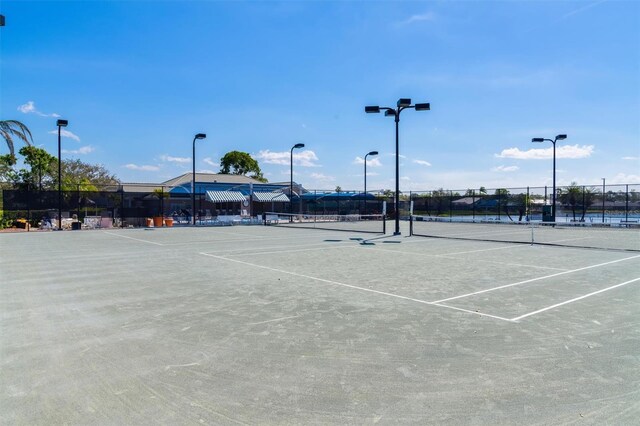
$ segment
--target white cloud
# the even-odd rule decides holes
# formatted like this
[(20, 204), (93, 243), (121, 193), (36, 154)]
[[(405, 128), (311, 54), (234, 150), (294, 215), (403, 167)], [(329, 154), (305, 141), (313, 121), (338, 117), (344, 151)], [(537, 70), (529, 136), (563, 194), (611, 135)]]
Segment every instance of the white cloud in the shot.
[(400, 177), (400, 180), (405, 181), (410, 181), (411, 179), (411, 178), (407, 176), (404, 176)]
[(418, 22), (433, 21), (435, 20), (436, 16), (434, 12), (425, 12), (427, 13), (420, 14), (416, 14), (411, 16), (407, 19), (401, 22), (402, 25), (406, 25)]
[(614, 178), (610, 179), (606, 179), (606, 185), (613, 184), (640, 184), (640, 175), (628, 174), (622, 173), (618, 173)]
[(53, 113), (49, 114), (43, 113), (37, 110), (33, 101), (29, 101), (25, 104), (21, 105), (16, 109), (21, 112), (25, 114), (30, 114), (30, 113), (38, 115), (44, 117), (50, 117), (57, 118), (61, 116), (59, 114)]
[[(530, 149), (522, 152), (518, 147), (505, 149), (499, 154), (495, 154), (496, 157), (501, 158), (509, 158), (529, 160), (548, 159), (553, 158), (553, 147), (541, 149)], [(564, 145), (556, 148), (556, 157), (560, 158), (577, 159), (590, 157), (594, 150), (594, 145), (586, 145), (580, 146), (576, 145)]]
[[(64, 129), (60, 129), (61, 138), (62, 137), (64, 137), (72, 139), (78, 142), (80, 142), (80, 138), (76, 135), (73, 133), (69, 131)], [(49, 134), (53, 134), (57, 135), (58, 134), (58, 130), (48, 131)]]
[(62, 150), (63, 153), (79, 155), (89, 154), (95, 150), (96, 149), (91, 146), (83, 146), (76, 150)]
[(158, 171), (159, 167), (158, 166), (148, 165), (138, 165), (130, 163), (125, 165), (124, 166), (124, 167), (131, 170), (146, 171)]
[(318, 181), (327, 182), (331, 182), (335, 181), (335, 177), (331, 176), (329, 176), (319, 173), (311, 173), (310, 177)]
[[(387, 153), (385, 154), (384, 155), (395, 157), (397, 155), (394, 153)], [(400, 154), (397, 156), (401, 159), (405, 159), (408, 158), (404, 155)]]
[(207, 157), (202, 160), (202, 161), (207, 164), (213, 167), (219, 167), (219, 163), (218, 163), (214, 161), (209, 157)]
[(167, 155), (163, 155), (159, 158), (163, 161), (167, 162), (184, 163), (189, 163), (191, 162), (191, 158), (187, 157), (175, 157)]
[(496, 172), (513, 172), (519, 170), (519, 167), (517, 166), (509, 166), (499, 165), (501, 166), (493, 167), (491, 170), (491, 171)]
[(622, 160), (631, 160), (635, 161), (640, 160), (640, 157), (628, 156), (624, 156), (626, 157), (622, 157)]
[(414, 163), (421, 165), (427, 166), (431, 166), (431, 163), (428, 162), (424, 160), (413, 160), (413, 164)]
[[(272, 152), (268, 150), (262, 150), (257, 154), (256, 158), (267, 164), (290, 165), (290, 151), (280, 152)], [(294, 164), (303, 167), (318, 167), (320, 166), (314, 162), (319, 160), (315, 153), (311, 150), (299, 151), (294, 150), (293, 159)]]
[(209, 169), (201, 169), (196, 171), (198, 172), (196, 173), (204, 173), (215, 174), (219, 173), (218, 171), (214, 171)]
[[(374, 167), (378, 167), (382, 166), (382, 165), (379, 160), (379, 159), (374, 157), (374, 158), (367, 159), (367, 166)], [(364, 160), (363, 158), (358, 156), (359, 157), (356, 157), (353, 163), (354, 164), (364, 165)]]

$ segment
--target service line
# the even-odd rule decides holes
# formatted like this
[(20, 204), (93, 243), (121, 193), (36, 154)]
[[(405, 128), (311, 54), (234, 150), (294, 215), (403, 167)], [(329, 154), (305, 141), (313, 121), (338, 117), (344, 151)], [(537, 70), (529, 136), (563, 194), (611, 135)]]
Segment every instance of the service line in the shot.
[(628, 260), (639, 258), (640, 255), (625, 258), (594, 265), (561, 272), (536, 278), (531, 279), (509, 284), (474, 292), (452, 297), (431, 302), (431, 303), (435, 304), (462, 298), (506, 288), (538, 281), (563, 275), (581, 271), (604, 266)]
[(237, 263), (258, 268), (299, 277), (348, 288), (377, 294), (415, 302), (427, 305), (432, 305), (465, 312), (477, 315), (501, 320), (509, 322), (513, 322), (511, 319), (505, 318), (473, 311), (466, 310), (423, 300), (372, 289), (343, 283), (298, 273), (270, 267), (230, 258), (215, 255), (208, 253), (201, 252), (198, 254), (222, 260)]
[(637, 281), (640, 281), (640, 277), (622, 283), (611, 286), (607, 288), (603, 289), (581, 296), (559, 303), (525, 314), (511, 319), (513, 321), (518, 321), (521, 319), (561, 306), (601, 293), (623, 286), (630, 284)]

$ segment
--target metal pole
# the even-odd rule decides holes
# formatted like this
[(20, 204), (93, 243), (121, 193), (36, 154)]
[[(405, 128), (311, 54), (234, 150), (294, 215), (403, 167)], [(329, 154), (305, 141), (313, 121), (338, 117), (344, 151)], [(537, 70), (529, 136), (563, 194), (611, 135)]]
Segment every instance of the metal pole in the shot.
[(625, 202), (625, 222), (629, 223), (628, 222), (628, 218), (629, 202), (629, 191), (628, 187), (629, 185), (627, 183), (625, 193), (626, 193)]
[(556, 142), (554, 139), (553, 144), (553, 182), (552, 205), (552, 221), (555, 222), (556, 220)]
[(605, 221), (605, 178), (602, 178), (603, 183), (602, 188), (602, 222), (604, 225)]
[(367, 158), (368, 154), (366, 154), (364, 160), (364, 214), (367, 214)]
[(399, 106), (395, 112), (395, 140), (396, 144), (395, 173), (395, 189), (396, 187), (395, 196), (395, 230), (394, 235), (401, 235), (399, 227), (399, 118), (401, 110)]
[[(289, 213), (292, 214), (293, 212), (293, 164), (292, 153), (294, 148), (292, 147), (290, 151), (290, 209)], [(290, 217), (290, 220), (292, 220), (292, 217)]]
[(61, 216), (62, 204), (61, 179), (61, 127), (62, 126), (58, 125), (58, 230), (62, 230), (62, 220)]
[(195, 181), (195, 142), (197, 138), (198, 137), (194, 137), (193, 141), (192, 154), (192, 186), (191, 190), (192, 194), (192, 224), (195, 225), (196, 223), (195, 214), (196, 210), (195, 193), (195, 186), (196, 188)]

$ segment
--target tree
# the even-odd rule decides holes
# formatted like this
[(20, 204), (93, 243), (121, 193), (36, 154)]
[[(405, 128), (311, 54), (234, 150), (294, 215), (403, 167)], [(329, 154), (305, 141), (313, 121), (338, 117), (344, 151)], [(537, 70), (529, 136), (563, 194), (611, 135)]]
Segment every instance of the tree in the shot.
[(14, 157), (14, 165), (15, 163), (15, 153), (13, 137), (16, 137), (24, 142), (25, 144), (30, 145), (33, 141), (31, 133), (27, 127), (22, 123), (16, 120), (0, 120), (0, 134), (5, 140), (8, 146), (10, 152), (10, 156)]
[(571, 182), (570, 186), (560, 190), (560, 202), (571, 207), (573, 215), (574, 222), (576, 218), (576, 209), (579, 202), (582, 198), (582, 189), (578, 186), (576, 182)]
[(29, 169), (22, 169), (18, 171), (17, 175), (19, 183), (26, 184), (41, 190), (43, 189), (43, 185), (49, 187), (58, 177), (54, 174), (57, 164), (57, 158), (48, 153), (46, 150), (29, 145), (21, 148), (18, 153), (23, 156), (25, 165), (29, 165)]
[[(261, 170), (257, 161), (251, 157), (249, 153), (238, 151), (230, 151), (223, 156), (220, 161), (221, 168), (219, 173), (224, 174), (244, 175), (263, 182), (267, 182), (267, 179), (263, 177)], [(253, 173), (252, 175), (248, 175), (248, 173)]]
[(96, 191), (99, 186), (115, 185), (119, 183), (119, 179), (113, 175), (102, 165), (96, 165), (85, 163), (77, 159), (73, 160), (63, 160), (61, 165), (63, 178), (62, 183), (63, 188), (70, 190), (76, 190), (79, 184), (82, 191)]

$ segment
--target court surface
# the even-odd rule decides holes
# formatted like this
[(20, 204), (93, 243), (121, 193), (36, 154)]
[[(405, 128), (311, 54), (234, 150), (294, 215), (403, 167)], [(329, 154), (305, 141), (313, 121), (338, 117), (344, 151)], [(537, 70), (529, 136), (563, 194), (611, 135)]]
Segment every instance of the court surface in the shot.
[(382, 235), (262, 226), (213, 227), (0, 234), (1, 328), (1, 405), (3, 424), (533, 424), (637, 424), (640, 413), (640, 253), (415, 237)]

